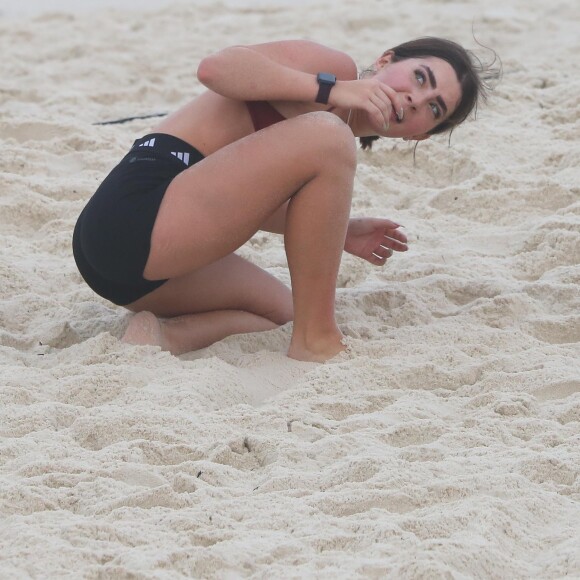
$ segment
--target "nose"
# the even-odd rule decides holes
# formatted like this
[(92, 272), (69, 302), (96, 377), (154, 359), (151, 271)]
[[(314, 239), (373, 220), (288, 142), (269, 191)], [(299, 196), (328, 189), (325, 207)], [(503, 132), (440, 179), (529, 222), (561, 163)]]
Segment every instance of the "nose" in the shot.
[(404, 94), (403, 98), (405, 113), (406, 114), (410, 112), (415, 112), (417, 109), (417, 104), (415, 99), (413, 95), (409, 92), (409, 93)]
[(405, 100), (409, 109), (416, 110), (421, 106), (422, 102), (426, 100), (422, 95), (416, 95), (418, 94), (413, 95), (412, 93), (407, 93), (405, 96)]

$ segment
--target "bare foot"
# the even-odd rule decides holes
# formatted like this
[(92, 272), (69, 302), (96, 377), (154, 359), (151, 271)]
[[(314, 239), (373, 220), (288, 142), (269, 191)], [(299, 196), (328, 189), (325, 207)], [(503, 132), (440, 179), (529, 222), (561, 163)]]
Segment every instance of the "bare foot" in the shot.
[(143, 311), (136, 314), (131, 319), (123, 337), (122, 341), (130, 344), (139, 345), (152, 345), (161, 346), (165, 351), (165, 343), (161, 324), (155, 315), (150, 312)]
[(343, 337), (338, 339), (335, 338), (311, 342), (307, 346), (293, 338), (288, 353), (288, 357), (298, 360), (310, 362), (324, 362), (334, 357), (348, 349), (346, 342)]

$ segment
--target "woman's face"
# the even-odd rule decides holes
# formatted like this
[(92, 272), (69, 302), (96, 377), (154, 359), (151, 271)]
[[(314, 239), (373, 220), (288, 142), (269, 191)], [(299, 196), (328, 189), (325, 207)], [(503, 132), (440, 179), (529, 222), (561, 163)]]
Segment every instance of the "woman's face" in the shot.
[(447, 61), (433, 57), (407, 59), (393, 62), (393, 52), (388, 52), (375, 62), (378, 69), (376, 78), (398, 92), (404, 107), (404, 116), (400, 123), (394, 116), (386, 135), (390, 137), (425, 138), (428, 132), (452, 114), (461, 99), (461, 88), (454, 69)]

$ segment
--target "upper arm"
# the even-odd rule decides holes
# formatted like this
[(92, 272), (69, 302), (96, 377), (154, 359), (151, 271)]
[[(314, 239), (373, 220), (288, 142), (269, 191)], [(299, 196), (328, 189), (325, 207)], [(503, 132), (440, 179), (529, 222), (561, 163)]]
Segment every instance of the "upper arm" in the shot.
[(353, 80), (357, 78), (357, 68), (353, 59), (346, 53), (311, 41), (301, 40), (288, 40), (245, 46), (284, 66), (313, 74), (320, 72), (326, 72), (334, 74), (340, 80)]

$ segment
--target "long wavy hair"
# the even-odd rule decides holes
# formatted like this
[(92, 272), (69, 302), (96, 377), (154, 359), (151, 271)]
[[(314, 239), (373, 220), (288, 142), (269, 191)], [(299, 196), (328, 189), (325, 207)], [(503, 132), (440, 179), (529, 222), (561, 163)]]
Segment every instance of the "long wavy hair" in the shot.
[[(487, 101), (488, 94), (491, 89), (490, 81), (499, 79), (501, 75), (501, 60), (498, 68), (494, 65), (499, 59), (493, 50), (493, 61), (489, 64), (485, 64), (470, 51), (453, 41), (436, 37), (423, 37), (400, 44), (384, 53), (393, 52), (392, 63), (411, 58), (417, 58), (436, 57), (448, 62), (454, 69), (461, 88), (461, 99), (452, 114), (428, 132), (428, 134), (439, 134), (451, 131), (469, 117), (472, 112), (477, 113), (478, 103)], [(360, 137), (361, 148), (370, 149), (373, 143), (379, 136)]]

